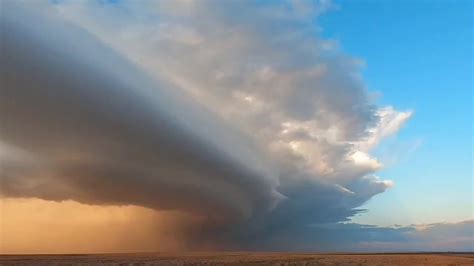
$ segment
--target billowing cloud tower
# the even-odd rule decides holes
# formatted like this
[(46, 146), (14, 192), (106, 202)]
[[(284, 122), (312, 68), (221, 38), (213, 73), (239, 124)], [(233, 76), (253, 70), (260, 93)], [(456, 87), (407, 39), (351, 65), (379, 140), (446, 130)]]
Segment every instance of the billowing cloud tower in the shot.
[(3, 152), (0, 158), (2, 166), (0, 194), (5, 197), (29, 197), (55, 201), (70, 200), (93, 205), (132, 205), (158, 210), (178, 210), (197, 218), (183, 226), (191, 246), (205, 243), (223, 248), (271, 248), (270, 240), (306, 237), (313, 225), (349, 220), (363, 203), (393, 184), (373, 175), (382, 165), (368, 153), (382, 138), (394, 133), (410, 118), (412, 112), (400, 112), (391, 107), (376, 107), (360, 78), (361, 62), (340, 52), (335, 42), (320, 38), (313, 19), (328, 6), (323, 3), (309, 6), (285, 1), (271, 4), (238, 1), (175, 1), (125, 2), (118, 4), (63, 2), (52, 5), (5, 1), (1, 27), (2, 33), (0, 120), (0, 142)]

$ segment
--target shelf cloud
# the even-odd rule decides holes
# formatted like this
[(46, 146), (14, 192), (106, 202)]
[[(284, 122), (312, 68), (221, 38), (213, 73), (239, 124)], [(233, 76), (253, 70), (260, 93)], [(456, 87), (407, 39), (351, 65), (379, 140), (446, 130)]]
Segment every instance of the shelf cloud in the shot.
[(1, 196), (12, 198), (37, 198), (53, 201), (71, 200), (92, 205), (132, 205), (160, 211), (167, 210), (179, 211), (196, 218), (181, 228), (189, 234), (189, 247), (198, 247), (200, 242), (225, 249), (247, 247), (260, 249), (266, 240), (294, 233), (305, 235), (312, 226), (346, 221), (359, 212), (363, 203), (392, 186), (393, 182), (379, 178), (375, 173), (384, 166), (369, 153), (383, 138), (396, 133), (412, 115), (412, 111), (399, 111), (390, 106), (378, 107), (363, 83), (360, 72), (363, 63), (341, 52), (335, 41), (322, 39), (313, 19), (330, 6), (323, 1), (311, 6), (297, 2), (266, 3), (239, 1), (135, 1), (115, 3), (68, 1), (53, 3), (4, 1), (1, 20), (2, 52), (0, 63), (2, 81), (0, 102)]

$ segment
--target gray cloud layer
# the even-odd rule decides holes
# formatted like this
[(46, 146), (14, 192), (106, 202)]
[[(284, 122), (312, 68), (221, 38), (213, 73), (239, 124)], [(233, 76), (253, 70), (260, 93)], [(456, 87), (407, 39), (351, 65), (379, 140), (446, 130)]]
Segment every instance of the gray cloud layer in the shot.
[(433, 251), (444, 252), (448, 251), (467, 252), (474, 252), (474, 220), (456, 223), (442, 223), (423, 225), (384, 227), (346, 223), (318, 225), (297, 228), (264, 240), (258, 246), (262, 246), (271, 247), (271, 250), (294, 251), (319, 251), (332, 252), (336, 251), (345, 252), (420, 252)]
[(203, 222), (189, 227), (190, 243), (218, 243), (225, 248), (277, 248), (270, 239), (293, 239), (305, 243), (303, 236), (312, 236), (306, 248), (318, 243), (313, 236), (325, 234), (312, 227), (319, 224), (347, 221), (365, 201), (390, 187), (391, 182), (381, 180), (373, 174), (382, 165), (368, 153), (383, 137), (395, 133), (410, 116), (411, 112), (399, 112), (390, 107), (378, 108), (372, 103), (358, 74), (359, 68), (357, 61), (340, 53), (333, 43), (317, 37), (312, 20), (325, 6), (308, 7), (286, 3), (273, 5), (226, 1), (224, 6), (212, 1), (186, 2), (158, 1), (128, 2), (117, 5), (64, 3), (56, 6), (37, 4), (18, 4), (6, 1), (3, 6), (2, 21), (2, 80), (0, 104), (1, 183), (0, 192), (4, 197), (35, 197), (50, 200), (72, 200), (92, 204), (138, 205), (159, 210), (168, 209), (181, 210), (204, 218)]
[[(73, 199), (83, 202), (109, 204), (134, 204), (158, 209), (171, 208), (235, 218), (246, 217), (255, 211), (268, 209), (281, 197), (275, 190), (276, 183), (240, 158), (238, 152), (243, 147), (236, 147), (236, 153), (231, 154), (224, 147), (225, 129), (221, 126), (215, 129), (217, 123), (212, 124), (194, 114), (188, 115), (193, 109), (185, 103), (173, 102), (173, 98), (164, 91), (154, 91), (156, 97), (146, 97), (147, 87), (159, 88), (140, 73), (127, 61), (106, 47), (85, 31), (56, 19), (7, 6), (10, 11), (2, 19), (3, 40), (1, 106), (1, 140), (28, 155), (15, 161), (3, 163), (2, 180), (2, 193), (7, 196), (39, 197), (52, 200)], [(209, 131), (208, 137), (195, 130), (193, 124)], [(188, 124), (180, 121), (187, 118)]]

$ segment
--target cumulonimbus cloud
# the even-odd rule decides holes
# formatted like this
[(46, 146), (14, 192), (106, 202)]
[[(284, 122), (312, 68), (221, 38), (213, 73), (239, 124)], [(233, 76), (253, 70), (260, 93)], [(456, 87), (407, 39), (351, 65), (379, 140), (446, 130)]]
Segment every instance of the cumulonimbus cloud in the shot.
[(6, 2), (2, 18), (2, 80), (0, 106), (0, 141), (2, 149), (1, 195), (8, 197), (35, 197), (50, 200), (72, 200), (92, 204), (135, 205), (156, 209), (180, 210), (204, 217), (205, 221), (196, 237), (243, 246), (314, 224), (348, 220), (364, 202), (393, 185), (373, 175), (382, 165), (368, 153), (383, 137), (395, 133), (410, 116), (412, 112), (400, 112), (390, 107), (380, 109), (372, 102), (360, 77), (360, 62), (340, 52), (333, 42), (319, 38), (313, 20), (324, 8), (324, 4), (309, 6), (286, 3), (257, 4), (240, 1), (177, 1), (125, 2), (118, 4), (64, 2), (54, 5)]
[[(236, 154), (230, 154), (223, 140), (228, 138), (223, 126), (215, 129), (217, 123), (211, 124), (197, 116), (189, 105), (172, 102), (173, 98), (138, 72), (132, 65), (84, 31), (62, 21), (31, 12), (31, 20), (23, 21), (17, 14), (30, 14), (30, 10), (13, 10), (3, 18), (3, 46), (2, 69), (3, 73), (1, 107), (2, 121), (1, 140), (31, 156), (4, 163), (2, 191), (6, 196), (30, 196), (55, 200), (72, 199), (82, 202), (112, 204), (134, 204), (158, 209), (165, 208), (175, 208), (234, 217), (248, 217), (253, 211), (269, 209), (281, 195), (275, 190), (276, 182), (248, 164)], [(205, 128), (211, 132), (208, 136), (202, 135), (196, 127)], [(157, 97), (145, 95), (152, 85)], [(178, 119), (172, 116), (181, 113)], [(236, 147), (237, 151), (244, 148)], [(179, 120), (186, 119), (187, 123)]]

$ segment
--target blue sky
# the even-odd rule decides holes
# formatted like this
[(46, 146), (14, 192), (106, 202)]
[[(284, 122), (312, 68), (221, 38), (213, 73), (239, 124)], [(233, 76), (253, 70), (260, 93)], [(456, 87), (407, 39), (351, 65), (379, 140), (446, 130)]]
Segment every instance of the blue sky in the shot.
[(378, 103), (392, 105), (399, 109), (414, 109), (414, 116), (398, 135), (387, 140), (373, 152), (387, 165), (378, 175), (395, 181), (395, 187), (384, 193), (373, 198), (364, 206), (369, 212), (353, 219), (360, 223), (394, 224), (424, 223), (473, 219), (472, 146), (472, 125), (473, 121), (472, 100), (472, 69), (473, 4), (469, 1), (459, 1), (455, 4), (450, 4), (446, 1), (414, 1), (410, 2), (388, 1), (336, 1), (338, 8), (323, 15), (319, 21), (325, 37), (336, 39), (346, 53), (362, 59), (367, 63), (363, 75), (369, 91), (379, 93)]

